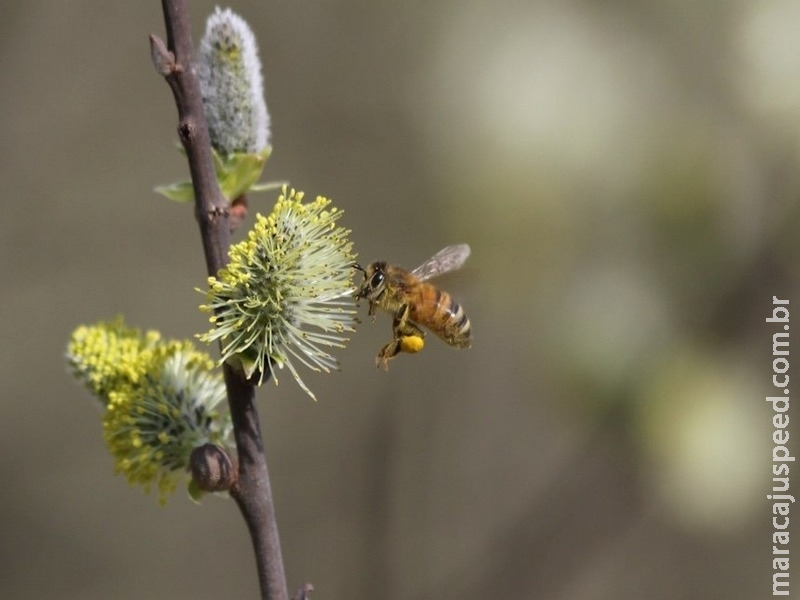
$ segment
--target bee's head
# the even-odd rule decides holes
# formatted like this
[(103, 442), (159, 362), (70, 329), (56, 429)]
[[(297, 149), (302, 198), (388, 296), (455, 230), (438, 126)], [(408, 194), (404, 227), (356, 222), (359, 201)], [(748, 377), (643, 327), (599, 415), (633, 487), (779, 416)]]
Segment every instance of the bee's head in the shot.
[(374, 302), (385, 291), (385, 275), (386, 263), (381, 261), (370, 263), (365, 269), (356, 263), (352, 267), (361, 271), (364, 275), (364, 279), (354, 295), (357, 300), (362, 298), (366, 299), (370, 302)]

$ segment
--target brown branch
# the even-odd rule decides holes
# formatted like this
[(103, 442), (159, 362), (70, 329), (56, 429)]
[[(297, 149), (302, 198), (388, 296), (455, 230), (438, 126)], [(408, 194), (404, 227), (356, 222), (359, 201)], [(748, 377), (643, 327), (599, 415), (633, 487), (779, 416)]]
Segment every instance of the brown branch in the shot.
[[(195, 73), (193, 44), (186, 0), (162, 0), (167, 36), (167, 45), (155, 35), (150, 35), (151, 51), (156, 69), (165, 78), (173, 92), (179, 115), (178, 133), (187, 155), (195, 196), (195, 211), (199, 226), (209, 275), (214, 275), (227, 264), (229, 243), (229, 212), (227, 202), (221, 193), (216, 180), (209, 137), (198, 80)], [(231, 491), (244, 518), (252, 539), (258, 571), (261, 597), (266, 600), (289, 600), (266, 460), (264, 453), (255, 398), (255, 387), (239, 373), (225, 364), (224, 373), (238, 456), (239, 474), (237, 483)]]

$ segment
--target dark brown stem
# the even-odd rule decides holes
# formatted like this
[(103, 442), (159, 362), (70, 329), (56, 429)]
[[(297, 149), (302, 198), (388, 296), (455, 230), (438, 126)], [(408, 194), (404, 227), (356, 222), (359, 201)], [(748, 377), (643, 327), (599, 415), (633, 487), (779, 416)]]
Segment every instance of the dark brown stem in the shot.
[(255, 402), (255, 388), (236, 371), (227, 364), (223, 366), (239, 460), (239, 479), (230, 491), (231, 496), (235, 499), (251, 533), (258, 570), (262, 598), (271, 600), (288, 600), (288, 590), (286, 582), (279, 537), (266, 461), (264, 453), (257, 410)]
[[(193, 43), (186, 0), (162, 0), (167, 36), (167, 45), (155, 35), (150, 35), (151, 51), (156, 69), (168, 82), (173, 92), (179, 115), (178, 133), (187, 155), (195, 197), (195, 211), (200, 229), (208, 273), (214, 275), (227, 264), (229, 243), (229, 209), (217, 183), (200, 90), (195, 71)], [(240, 373), (225, 365), (224, 374), (238, 455), (239, 475), (237, 483), (231, 491), (245, 520), (253, 542), (262, 598), (266, 600), (288, 600), (289, 596), (285, 578), (273, 501), (255, 401), (255, 388)]]

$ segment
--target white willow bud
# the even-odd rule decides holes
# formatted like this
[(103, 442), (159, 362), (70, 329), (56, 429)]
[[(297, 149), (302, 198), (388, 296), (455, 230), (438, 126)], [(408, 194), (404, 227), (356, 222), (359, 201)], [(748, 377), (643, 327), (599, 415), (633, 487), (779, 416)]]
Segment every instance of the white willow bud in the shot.
[(208, 19), (205, 33), (199, 45), (198, 74), (212, 146), (222, 157), (237, 153), (258, 154), (269, 146), (270, 120), (264, 97), (264, 88), (260, 62), (255, 36), (246, 22), (229, 9), (217, 9)]

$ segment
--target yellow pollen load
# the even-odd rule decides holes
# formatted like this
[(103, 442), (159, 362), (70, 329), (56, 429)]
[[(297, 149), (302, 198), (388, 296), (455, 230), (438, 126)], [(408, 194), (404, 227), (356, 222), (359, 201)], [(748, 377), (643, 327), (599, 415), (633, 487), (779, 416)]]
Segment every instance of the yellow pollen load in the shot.
[(411, 335), (409, 336), (403, 336), (400, 342), (400, 347), (401, 351), (409, 353), (416, 353), (422, 350), (424, 346), (424, 340), (421, 336)]

